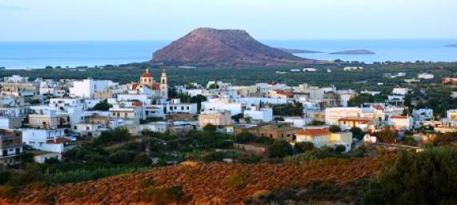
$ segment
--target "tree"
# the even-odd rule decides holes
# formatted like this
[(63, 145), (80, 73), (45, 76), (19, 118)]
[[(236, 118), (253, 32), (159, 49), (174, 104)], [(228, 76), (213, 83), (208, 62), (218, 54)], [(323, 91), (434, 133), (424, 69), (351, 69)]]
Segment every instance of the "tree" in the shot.
[(268, 148), (270, 158), (282, 158), (289, 155), (293, 154), (293, 148), (291, 145), (291, 144), (284, 140), (275, 140), (272, 145)]
[(406, 136), (403, 140), (403, 144), (413, 146), (417, 146), (418, 144), (418, 142), (411, 136)]
[(200, 111), (201, 109), (201, 103), (207, 100), (207, 97), (206, 97), (202, 95), (198, 95), (191, 97), (189, 101), (191, 102), (189, 103), (197, 103), (197, 110)]
[(368, 192), (364, 195), (364, 204), (457, 204), (457, 150), (454, 148), (448, 148), (440, 147), (428, 149), (420, 153), (402, 152), (399, 157), (392, 166), (386, 168), (378, 179), (371, 182)]
[(337, 133), (342, 131), (340, 127), (336, 125), (332, 125), (329, 127), (329, 131), (333, 133)]
[(337, 145), (334, 150), (337, 154), (338, 152), (338, 154), (346, 151), (346, 147), (343, 145)]
[(396, 140), (397, 132), (389, 127), (385, 127), (382, 131), (372, 134), (378, 138), (380, 142), (390, 143), (394, 143)]
[(303, 105), (300, 103), (296, 102), (296, 103), (283, 104), (279, 105), (273, 105), (273, 115), (288, 116), (302, 116), (303, 114)]
[(247, 143), (252, 142), (256, 140), (256, 136), (255, 136), (252, 134), (248, 132), (243, 132), (235, 136), (235, 142), (238, 143), (244, 144)]
[(113, 106), (106, 101), (108, 100), (104, 100), (102, 101), (101, 101), (95, 105), (92, 109), (92, 110), (107, 111)]
[(312, 121), (307, 125), (312, 126), (318, 126), (325, 125), (325, 122), (314, 120)]
[(350, 130), (352, 133), (353, 138), (360, 140), (363, 139), (363, 138), (365, 134), (363, 130), (358, 127), (352, 127)]
[(294, 145), (294, 149), (296, 153), (303, 153), (314, 149), (314, 144), (311, 142), (299, 142)]
[(208, 125), (204, 126), (203, 130), (206, 132), (215, 132), (217, 128), (216, 126), (211, 124), (206, 124)]

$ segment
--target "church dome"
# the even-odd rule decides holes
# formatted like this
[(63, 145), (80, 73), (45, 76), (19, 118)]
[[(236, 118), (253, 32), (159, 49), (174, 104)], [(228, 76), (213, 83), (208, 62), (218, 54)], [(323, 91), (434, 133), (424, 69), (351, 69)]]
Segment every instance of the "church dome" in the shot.
[(152, 76), (148, 69), (146, 69), (146, 70), (142, 75), (141, 77), (145, 78), (149, 78), (152, 77)]

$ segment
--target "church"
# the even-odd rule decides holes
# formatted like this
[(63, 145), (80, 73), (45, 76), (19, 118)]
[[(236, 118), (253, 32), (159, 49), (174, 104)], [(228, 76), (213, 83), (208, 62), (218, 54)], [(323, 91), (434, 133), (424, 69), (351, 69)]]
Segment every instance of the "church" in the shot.
[(168, 81), (166, 72), (163, 70), (160, 77), (160, 81), (158, 82), (155, 81), (153, 76), (151, 72), (149, 72), (149, 69), (146, 69), (144, 73), (140, 76), (139, 82), (131, 83), (129, 86), (129, 93), (142, 94), (144, 94), (153, 99), (168, 99)]

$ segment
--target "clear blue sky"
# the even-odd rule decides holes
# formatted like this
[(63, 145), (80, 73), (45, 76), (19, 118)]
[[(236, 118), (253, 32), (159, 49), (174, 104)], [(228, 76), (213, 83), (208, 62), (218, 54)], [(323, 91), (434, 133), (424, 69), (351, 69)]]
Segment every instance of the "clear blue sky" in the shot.
[(0, 41), (54, 41), (77, 40), (171, 40), (183, 35), (196, 27), (232, 28), (245, 29), (255, 37), (262, 40), (285, 39), (373, 39), (396, 38), (457, 38), (457, 0), (71, 0), (0, 0)]

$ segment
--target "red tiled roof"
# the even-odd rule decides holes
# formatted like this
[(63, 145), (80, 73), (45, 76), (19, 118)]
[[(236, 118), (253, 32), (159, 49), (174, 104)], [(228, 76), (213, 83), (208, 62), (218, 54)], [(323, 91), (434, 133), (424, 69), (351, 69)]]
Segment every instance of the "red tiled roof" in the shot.
[(155, 90), (160, 90), (160, 84), (156, 83), (155, 82), (152, 86), (152, 89)]
[(324, 128), (317, 128), (313, 129), (310, 129), (300, 130), (295, 134), (299, 135), (303, 135), (316, 136), (320, 136), (327, 135), (331, 132), (328, 129)]
[(293, 97), (294, 96), (293, 92), (281, 90), (275, 90), (277, 94), (284, 95), (288, 97)]
[(141, 77), (152, 77), (151, 73), (150, 73), (147, 71), (148, 72), (144, 72)]
[(60, 138), (56, 138), (55, 140), (48, 140), (47, 143), (52, 144), (60, 144), (70, 142), (70, 140), (66, 138), (62, 137), (58, 137)]
[(407, 116), (392, 116), (389, 118), (394, 119), (406, 119), (409, 117)]
[(368, 118), (351, 117), (343, 117), (345, 118), (341, 118), (337, 121), (341, 122), (344, 121), (357, 122), (368, 123), (372, 120)]
[(140, 85), (136, 83), (135, 83), (133, 84), (132, 85), (132, 90), (138, 89), (136, 88)]

